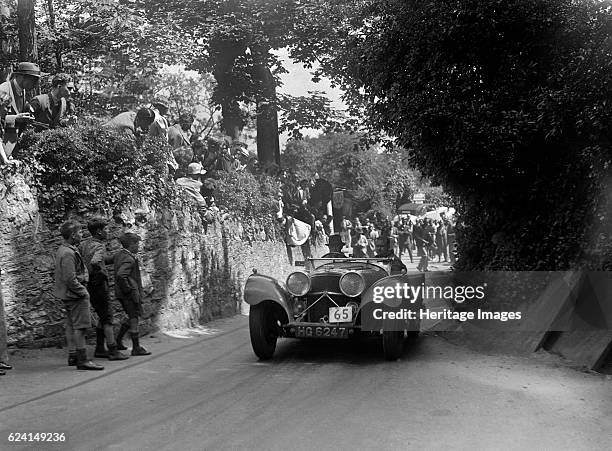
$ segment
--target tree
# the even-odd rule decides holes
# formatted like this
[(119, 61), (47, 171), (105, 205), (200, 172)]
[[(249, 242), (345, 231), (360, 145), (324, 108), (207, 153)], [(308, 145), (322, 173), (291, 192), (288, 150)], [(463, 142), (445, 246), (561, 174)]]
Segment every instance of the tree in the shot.
[[(254, 104), (256, 109), (258, 156), (262, 166), (279, 164), (280, 158), (277, 111), (293, 104), (287, 97), (280, 98), (275, 91), (280, 82), (277, 76), (285, 71), (280, 60), (273, 51), (290, 45), (295, 36), (293, 32), (296, 23), (302, 20), (302, 2), (261, 0), (232, 0), (228, 1), (206, 0), (193, 1), (173, 0), (169, 1), (152, 1), (150, 9), (151, 17), (165, 17), (199, 45), (190, 54), (192, 60), (191, 67), (199, 71), (212, 73), (217, 83), (213, 96), (213, 102), (221, 106), (223, 119), (222, 126), (231, 141), (237, 140), (243, 127), (247, 120), (246, 105)], [(316, 121), (324, 121), (336, 114), (328, 104), (323, 103), (317, 98), (311, 102), (311, 110), (317, 116)], [(286, 127), (296, 130), (302, 126), (308, 127), (313, 121), (298, 125), (294, 122)], [(307, 115), (294, 115), (292, 119), (307, 118)], [(301, 99), (300, 104), (304, 106), (309, 99)]]
[(612, 91), (611, 53), (612, 17), (610, 2), (558, 0), (454, 0), (446, 3), (433, 0), (328, 1), (311, 10), (310, 23), (302, 23), (301, 38), (292, 50), (293, 58), (320, 63), (321, 71), (335, 79), (347, 92), (347, 101), (366, 118), (369, 126), (396, 138), (396, 144), (409, 150), (411, 162), (421, 171), (462, 199), (463, 239), (460, 250), (465, 268), (561, 269), (586, 263), (584, 252), (590, 245), (593, 233), (610, 214), (600, 207), (612, 157), (610, 150), (612, 107), (605, 94)]
[(147, 2), (140, 1), (47, 0), (37, 7), (37, 21), (42, 70), (52, 73), (62, 70), (77, 76), (85, 98), (81, 103), (89, 112), (103, 114), (113, 113), (138, 103), (155, 95), (154, 77), (164, 65), (181, 63), (182, 50), (190, 45), (174, 28), (165, 26), (161, 27), (149, 20), (147, 14)]
[(21, 61), (38, 62), (38, 57), (36, 31), (35, 18), (35, 0), (18, 0), (17, 3), (18, 28), (19, 32), (19, 57)]
[(7, 0), (0, 0), (0, 63), (2, 67), (1, 79), (5, 79), (5, 77), (11, 62), (14, 60), (13, 55), (14, 51), (12, 42), (16, 27), (13, 11), (14, 9), (11, 3)]
[(289, 141), (283, 155), (283, 166), (292, 171), (298, 179), (310, 179), (317, 173), (336, 188), (346, 188), (357, 203), (356, 212), (363, 214), (378, 213), (383, 216), (392, 217), (403, 198), (410, 198), (425, 183), (418, 172), (409, 170), (402, 160), (402, 153), (381, 153), (377, 147), (360, 147), (360, 135), (329, 133), (318, 137)]

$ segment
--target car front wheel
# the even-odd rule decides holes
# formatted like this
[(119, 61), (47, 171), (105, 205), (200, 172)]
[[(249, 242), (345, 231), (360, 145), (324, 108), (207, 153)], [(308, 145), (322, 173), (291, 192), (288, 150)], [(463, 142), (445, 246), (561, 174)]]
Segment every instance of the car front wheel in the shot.
[(383, 350), (385, 359), (389, 361), (394, 361), (400, 358), (403, 352), (404, 344), (404, 331), (383, 331)]
[(255, 354), (262, 360), (267, 360), (273, 357), (278, 336), (278, 327), (274, 316), (272, 312), (265, 303), (250, 306), (249, 320), (249, 324), (251, 343)]

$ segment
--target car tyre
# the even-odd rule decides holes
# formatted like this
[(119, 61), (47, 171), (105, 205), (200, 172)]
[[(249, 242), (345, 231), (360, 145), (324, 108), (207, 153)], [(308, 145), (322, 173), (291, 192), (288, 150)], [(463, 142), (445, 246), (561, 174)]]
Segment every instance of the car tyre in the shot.
[(271, 359), (275, 351), (278, 334), (278, 327), (274, 316), (265, 303), (250, 306), (249, 321), (249, 326), (251, 343), (255, 354), (262, 360), (267, 360)]
[(420, 332), (418, 331), (408, 331), (407, 334), (407, 338), (409, 342), (415, 342), (418, 340)]
[(383, 350), (385, 359), (389, 361), (394, 361), (400, 358), (403, 352), (405, 336), (404, 338), (404, 331), (383, 331)]

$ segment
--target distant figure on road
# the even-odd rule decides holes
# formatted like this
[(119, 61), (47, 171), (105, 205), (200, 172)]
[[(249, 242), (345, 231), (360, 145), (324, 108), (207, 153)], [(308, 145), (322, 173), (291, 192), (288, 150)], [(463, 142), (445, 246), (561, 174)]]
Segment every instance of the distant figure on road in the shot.
[(429, 260), (428, 253), (428, 248), (430, 244), (427, 232), (425, 231), (423, 223), (419, 222), (414, 226), (413, 231), (414, 238), (417, 248), (417, 255), (420, 259), (417, 269), (424, 272), (428, 271), (428, 264)]

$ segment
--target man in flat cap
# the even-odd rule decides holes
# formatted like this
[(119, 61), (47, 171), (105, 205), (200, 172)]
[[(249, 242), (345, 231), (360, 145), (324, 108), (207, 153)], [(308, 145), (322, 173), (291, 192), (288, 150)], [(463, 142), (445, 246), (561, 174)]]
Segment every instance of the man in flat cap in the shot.
[(17, 68), (12, 74), (10, 80), (0, 84), (0, 104), (6, 105), (2, 112), (1, 119), (4, 127), (3, 144), (4, 153), (7, 158), (10, 157), (17, 143), (18, 137), (28, 123), (33, 120), (33, 117), (27, 109), (26, 92), (32, 90), (38, 85), (41, 74), (40, 68), (37, 64), (29, 62), (20, 62)]
[(125, 333), (129, 331), (132, 342), (132, 356), (141, 356), (150, 355), (151, 353), (141, 346), (139, 340), (139, 332), (138, 328), (139, 318), (143, 312), (142, 305), (143, 291), (139, 263), (137, 256), (139, 249), (140, 237), (133, 233), (128, 232), (121, 235), (119, 240), (123, 248), (114, 255), (115, 293), (116, 299), (120, 301), (128, 318), (126, 322), (122, 324), (116, 339), (116, 348), (119, 350), (125, 350), (122, 340)]

